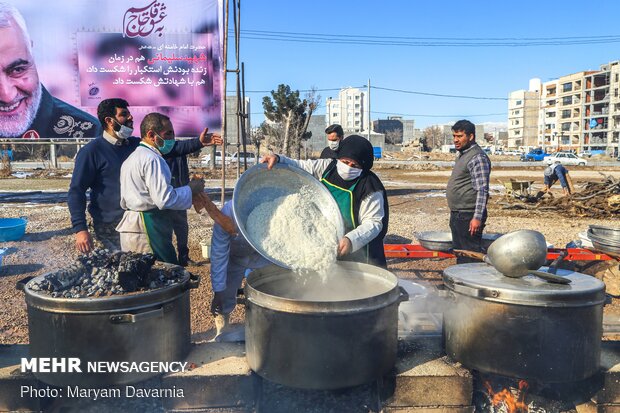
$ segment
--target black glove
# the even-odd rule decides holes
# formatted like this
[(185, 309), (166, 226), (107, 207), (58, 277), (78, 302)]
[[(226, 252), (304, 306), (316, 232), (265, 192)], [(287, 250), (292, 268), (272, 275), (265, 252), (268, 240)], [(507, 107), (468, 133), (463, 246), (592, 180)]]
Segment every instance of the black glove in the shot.
[(223, 297), (224, 293), (223, 291), (221, 292), (215, 292), (214, 295), (211, 305), (211, 313), (214, 314), (222, 314), (223, 306)]

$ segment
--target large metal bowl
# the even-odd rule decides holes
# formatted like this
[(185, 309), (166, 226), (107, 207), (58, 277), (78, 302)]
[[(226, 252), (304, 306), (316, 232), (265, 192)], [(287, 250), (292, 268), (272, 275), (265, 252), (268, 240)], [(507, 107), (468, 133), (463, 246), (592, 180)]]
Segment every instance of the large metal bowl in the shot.
[[(415, 236), (423, 247), (429, 250), (436, 251), (441, 251), (445, 252), (449, 251), (453, 248), (451, 232), (433, 231), (425, 231), (427, 232), (416, 233)], [(484, 233), (482, 237), (482, 246), (483, 250), (487, 250), (494, 241), (503, 235), (498, 233)]]
[(297, 193), (304, 187), (313, 194), (312, 198), (316, 207), (322, 214), (315, 219), (325, 219), (332, 223), (337, 231), (338, 240), (344, 236), (344, 222), (336, 202), (328, 190), (318, 179), (301, 169), (293, 166), (282, 164), (276, 164), (272, 170), (267, 170), (266, 164), (259, 164), (250, 168), (242, 174), (235, 187), (233, 194), (233, 213), (240, 232), (248, 241), (256, 251), (273, 263), (285, 268), (291, 267), (287, 264), (270, 256), (261, 246), (260, 240), (253, 239), (247, 231), (247, 221), (249, 216), (256, 207), (265, 202), (271, 201), (279, 197)]

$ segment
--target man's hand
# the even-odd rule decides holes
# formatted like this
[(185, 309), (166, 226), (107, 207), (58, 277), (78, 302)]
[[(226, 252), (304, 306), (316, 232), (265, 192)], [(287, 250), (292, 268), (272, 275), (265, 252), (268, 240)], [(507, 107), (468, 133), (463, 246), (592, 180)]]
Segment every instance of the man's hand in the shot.
[(191, 190), (192, 194), (192, 196), (194, 196), (203, 192), (205, 187), (205, 183), (203, 179), (192, 179), (188, 184)]
[(337, 255), (340, 257), (346, 255), (351, 252), (352, 248), (352, 244), (350, 240), (345, 235), (339, 242)]
[(473, 236), (478, 233), (481, 232), (482, 228), (482, 224), (481, 220), (475, 218), (470, 221), (469, 230), (470, 235)]
[(222, 137), (218, 134), (208, 133), (208, 128), (205, 128), (201, 134), (200, 135), (199, 139), (203, 146), (222, 145), (223, 141)]
[(214, 295), (211, 305), (211, 313), (215, 315), (216, 314), (221, 314), (223, 309), (223, 292), (215, 292)]
[(260, 163), (267, 163), (267, 170), (271, 170), (275, 164), (279, 162), (279, 158), (278, 156), (274, 154), (270, 154), (263, 157), (260, 161)]
[(76, 243), (75, 241), (76, 248), (79, 252), (84, 253), (89, 253), (93, 248), (93, 244), (91, 236), (87, 230), (83, 230), (75, 233)]

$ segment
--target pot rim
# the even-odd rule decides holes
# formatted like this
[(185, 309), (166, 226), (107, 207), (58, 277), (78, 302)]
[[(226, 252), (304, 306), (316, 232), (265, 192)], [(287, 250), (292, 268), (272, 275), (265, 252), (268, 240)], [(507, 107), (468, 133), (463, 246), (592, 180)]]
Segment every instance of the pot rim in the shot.
[(175, 265), (165, 263), (165, 266), (181, 268), (184, 273), (182, 281), (168, 286), (148, 291), (103, 297), (66, 298), (58, 297), (53, 297), (45, 293), (33, 291), (29, 287), (31, 283), (41, 280), (50, 273), (43, 274), (28, 281), (23, 287), (26, 303), (30, 307), (49, 312), (58, 313), (69, 313), (76, 312), (82, 314), (91, 314), (115, 312), (123, 312), (142, 309), (147, 307), (172, 301), (191, 288), (192, 276), (185, 268)]
[[(555, 284), (546, 282), (534, 277), (511, 278), (504, 276), (491, 266), (484, 263), (471, 263), (452, 266), (445, 269), (443, 273), (443, 279), (445, 286), (455, 294), (467, 296), (482, 300), (506, 304), (540, 307), (560, 307), (569, 308), (602, 305), (605, 301), (605, 283), (591, 276), (571, 271), (560, 269), (556, 273), (572, 280), (571, 284)], [(548, 267), (542, 267), (539, 271), (545, 271)]]
[(372, 311), (391, 305), (402, 300), (397, 277), (387, 270), (367, 264), (352, 262), (344, 262), (340, 261), (336, 265), (350, 271), (362, 272), (366, 275), (370, 274), (374, 276), (389, 280), (393, 284), (391, 289), (378, 295), (358, 299), (342, 301), (313, 301), (292, 299), (268, 294), (257, 289), (253, 285), (259, 280), (263, 281), (280, 276), (285, 273), (292, 273), (293, 271), (274, 265), (270, 265), (254, 271), (248, 276), (245, 287), (246, 300), (254, 305), (270, 310), (290, 313), (322, 316), (326, 314), (342, 314)]

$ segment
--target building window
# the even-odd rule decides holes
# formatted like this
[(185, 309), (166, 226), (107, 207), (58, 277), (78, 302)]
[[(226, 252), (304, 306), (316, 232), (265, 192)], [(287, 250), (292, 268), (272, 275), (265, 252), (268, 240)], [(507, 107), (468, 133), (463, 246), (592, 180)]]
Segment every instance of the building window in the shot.
[(359, 112), (355, 112), (355, 117), (359, 117), (360, 115), (360, 113)]
[(554, 117), (556, 116), (556, 112), (554, 111), (552, 112), (547, 112), (547, 117)]
[(562, 123), (561, 128), (562, 131), (569, 131), (570, 129), (570, 123)]
[(566, 96), (568, 97), (564, 97), (562, 101), (563, 105), (568, 105), (572, 104), (572, 96)]
[(517, 100), (515, 104), (517, 106), (523, 105), (522, 104), (522, 100)]
[(619, 95), (619, 90), (620, 89), (616, 88), (614, 90), (614, 97), (618, 97)]
[(360, 105), (359, 104), (355, 104), (355, 108), (358, 109), (360, 108)]
[(355, 124), (356, 126), (360, 124), (360, 122), (359, 121), (355, 121)]
[(562, 113), (562, 119), (569, 118), (571, 115), (571, 110), (569, 109), (567, 110), (563, 110)]
[(562, 85), (562, 88), (563, 92), (567, 92), (572, 91), (572, 83), (570, 82)]
[(332, 115), (335, 117), (338, 117), (339, 114), (336, 112), (335, 111)]
[(514, 115), (519, 115), (520, 114), (520, 110), (515, 110), (514, 113)]
[(359, 100), (360, 98), (359, 94), (358, 96), (357, 94), (355, 97), (355, 100)]

